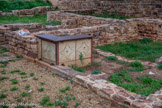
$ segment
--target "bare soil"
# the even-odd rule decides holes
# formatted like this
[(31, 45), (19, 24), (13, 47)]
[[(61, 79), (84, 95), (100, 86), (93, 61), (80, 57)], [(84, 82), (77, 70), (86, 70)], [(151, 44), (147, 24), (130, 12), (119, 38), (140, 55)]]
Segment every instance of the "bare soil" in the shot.
[[(50, 97), (50, 101), (53, 102), (59, 100), (59, 96), (65, 97), (66, 95), (75, 96), (77, 100), (74, 100), (68, 101), (68, 108), (75, 108), (76, 101), (80, 102), (78, 108), (109, 108), (110, 106), (107, 101), (101, 98), (90, 90), (82, 87), (82, 86), (75, 84), (70, 83), (70, 81), (59, 77), (60, 76), (52, 76), (52, 72), (46, 69), (41, 67), (38, 65), (24, 59), (20, 60), (15, 61), (17, 62), (11, 62), (4, 68), (0, 68), (0, 71), (5, 70), (6, 74), (1, 74), (0, 72), (0, 76), (5, 76), (10, 78), (6, 79), (0, 82), (0, 94), (4, 93), (7, 94), (7, 97), (3, 99), (0, 99), (0, 102), (4, 102), (8, 104), (30, 103), (31, 103), (35, 104), (35, 108), (43, 108), (46, 106), (42, 106), (41, 107), (40, 102), (44, 96), (48, 96)], [(26, 75), (21, 75), (17, 73), (10, 73), (10, 71), (15, 70), (17, 69), (22, 72), (26, 72)], [(65, 93), (60, 93), (59, 90), (64, 88), (68, 86), (70, 86), (71, 89)], [(29, 90), (33, 90), (30, 94), (30, 96), (22, 97), (21, 95), (23, 92), (28, 93)], [(12, 79), (16, 79), (18, 80), (18, 84), (12, 84), (10, 80)], [(15, 91), (13, 91), (9, 90), (13, 87), (17, 87), (19, 89)], [(40, 91), (36, 90), (40, 88), (44, 88), (44, 92), (38, 92)], [(30, 84), (30, 89), (26, 91), (25, 87)], [(34, 73), (34, 76), (30, 77), (30, 73)], [(21, 102), (17, 102), (17, 99), (21, 99)], [(52, 106), (52, 107), (57, 108), (56, 106)], [(41, 83), (45, 83), (42, 86)], [(11, 108), (14, 106), (10, 106)], [(60, 108), (59, 105), (58, 108)]]
[[(126, 70), (130, 68), (132, 68), (125, 64), (120, 64), (120, 62), (118, 61), (105, 61), (103, 56), (97, 55), (95, 53), (93, 60), (95, 62), (97, 62), (101, 64), (101, 66), (92, 65), (90, 66), (85, 67), (86, 71), (86, 73), (92, 73), (94, 69), (95, 70), (96, 69), (102, 71), (108, 75), (110, 78), (111, 74), (121, 72), (122, 70)], [(162, 79), (162, 70), (160, 70), (156, 68), (150, 68), (152, 69), (147, 69), (143, 71), (139, 72), (129, 72), (129, 74), (133, 77), (131, 78), (135, 79), (140, 76), (149, 76), (153, 78), (154, 79)], [(155, 74), (153, 75), (149, 75), (149, 72), (153, 72)]]

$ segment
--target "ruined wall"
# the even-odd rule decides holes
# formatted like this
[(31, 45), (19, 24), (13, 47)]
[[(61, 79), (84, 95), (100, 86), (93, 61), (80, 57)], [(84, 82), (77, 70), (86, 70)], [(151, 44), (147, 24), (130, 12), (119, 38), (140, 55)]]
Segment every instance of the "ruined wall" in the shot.
[(11, 12), (4, 12), (0, 11), (0, 16), (13, 16), (11, 15), (18, 16), (23, 16), (30, 15), (41, 14), (45, 14), (49, 11), (53, 11), (57, 8), (53, 6), (52, 7), (48, 6), (40, 6), (42, 7), (37, 7), (30, 9), (15, 10), (14, 10)]
[(124, 42), (131, 41), (137, 41), (140, 39), (145, 38), (149, 38), (156, 41), (159, 40), (161, 41), (162, 39), (162, 20), (155, 19), (139, 18), (129, 19), (125, 20), (121, 20), (106, 18), (101, 18), (90, 16), (86, 16), (82, 15), (74, 14), (63, 12), (56, 11), (54, 12), (48, 12), (47, 16), (47, 20), (51, 21), (56, 20), (61, 20), (65, 23), (63, 23), (63, 28), (66, 30), (61, 30), (57, 32), (59, 33), (63, 33), (64, 32), (69, 35), (72, 34), (90, 34), (94, 36), (94, 45), (108, 43), (110, 43), (118, 41)]
[(65, 10), (97, 10), (99, 12), (106, 12), (104, 11), (111, 13), (117, 13), (123, 16), (142, 17), (162, 18), (162, 1), (160, 0), (59, 0), (58, 5), (59, 8)]

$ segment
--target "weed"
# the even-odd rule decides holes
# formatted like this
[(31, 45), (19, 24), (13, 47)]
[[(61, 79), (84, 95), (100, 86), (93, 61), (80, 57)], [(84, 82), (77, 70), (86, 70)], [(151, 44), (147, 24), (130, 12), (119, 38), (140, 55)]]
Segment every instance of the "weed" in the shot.
[(14, 70), (10, 71), (10, 73), (18, 73), (22, 71), (19, 70)]
[(73, 84), (75, 82), (72, 80), (70, 80), (70, 83)]
[(26, 75), (26, 72), (20, 72), (22, 73), (18, 73), (21, 75)]
[(43, 92), (44, 90), (44, 88), (39, 88), (38, 90), (39, 92)]
[(9, 90), (14, 91), (18, 90), (18, 88), (16, 87), (14, 87)]
[(33, 77), (34, 75), (34, 73), (30, 73), (30, 77)]
[(157, 65), (157, 68), (160, 70), (162, 70), (162, 63), (161, 63)]
[(71, 96), (67, 95), (68, 96), (65, 96), (66, 101), (70, 101), (71, 100)]
[(0, 96), (0, 99), (3, 99), (7, 97), (7, 94), (2, 93)]
[(141, 62), (137, 61), (129, 63), (129, 66), (136, 67), (142, 67), (143, 66)]
[(40, 82), (40, 83), (42, 86), (45, 85), (45, 82)]
[(53, 71), (52, 76), (55, 77), (56, 75), (55, 71), (54, 73)]
[(117, 61), (119, 59), (115, 56), (107, 56), (109, 57), (105, 57), (104, 60)]
[(70, 90), (70, 86), (67, 86), (63, 89), (58, 90), (61, 92), (59, 93), (64, 93), (69, 90)]
[(9, 80), (13, 83), (11, 84), (18, 84), (18, 80), (14, 79)]
[(75, 65), (70, 66), (75, 70), (81, 72), (83, 72), (84, 74), (85, 70), (83, 67), (78, 67)]
[(15, 100), (18, 102), (21, 102), (21, 99), (19, 98)]
[(31, 89), (30, 88), (30, 85), (26, 85), (25, 88), (27, 90)]
[(28, 93), (23, 92), (24, 93), (22, 93), (19, 95), (23, 97), (30, 96), (30, 94)]
[(7, 71), (3, 70), (2, 69), (1, 74), (5, 75), (7, 73), (5, 72)]
[(80, 106), (79, 105), (79, 101), (76, 101), (75, 106), (76, 107)]
[(24, 57), (17, 55), (16, 58), (18, 59), (22, 59)]
[(84, 53), (80, 52), (79, 59), (83, 65), (83, 54)]
[(95, 66), (101, 66), (101, 63), (97, 62), (92, 62), (92, 65)]
[(101, 74), (103, 72), (101, 71), (96, 69), (94, 70), (93, 70), (92, 74)]
[(146, 44), (152, 42), (153, 42), (153, 40), (148, 38), (144, 38), (140, 40), (140, 43)]
[(71, 98), (74, 100), (76, 100), (76, 97), (74, 96)]
[(121, 71), (123, 72), (116, 73), (111, 75), (111, 78), (109, 80), (114, 83), (132, 92), (136, 92), (135, 93), (147, 96), (158, 90), (162, 87), (162, 79), (156, 80), (155, 80), (150, 77), (145, 76), (137, 77), (137, 81), (133, 80), (127, 71)]
[(53, 106), (54, 104), (55, 103), (51, 103), (50, 100), (49, 96), (45, 96), (45, 98), (44, 96), (40, 103), (40, 105), (45, 106)]
[(0, 76), (0, 81), (2, 81), (6, 79), (9, 79), (9, 77), (4, 76)]

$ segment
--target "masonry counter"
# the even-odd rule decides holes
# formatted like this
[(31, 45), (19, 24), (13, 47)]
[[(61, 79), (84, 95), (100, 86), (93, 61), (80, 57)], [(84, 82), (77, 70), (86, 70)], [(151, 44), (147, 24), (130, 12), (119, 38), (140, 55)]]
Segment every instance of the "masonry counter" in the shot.
[(84, 66), (92, 63), (92, 41), (92, 36), (88, 35), (81, 35), (63, 36), (59, 36), (48, 34), (39, 34), (41, 35), (36, 35), (37, 39), (38, 37), (38, 58), (48, 63), (55, 65), (64, 65), (69, 66), (71, 65)]

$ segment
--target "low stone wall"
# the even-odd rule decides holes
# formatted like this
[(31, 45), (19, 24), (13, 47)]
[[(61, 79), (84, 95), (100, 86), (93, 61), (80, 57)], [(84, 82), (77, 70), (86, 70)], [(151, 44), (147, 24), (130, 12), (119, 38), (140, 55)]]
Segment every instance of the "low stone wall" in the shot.
[[(94, 44), (101, 44), (110, 43), (118, 41), (122, 42), (133, 41), (137, 41), (140, 39), (145, 38), (149, 38), (156, 41), (161, 41), (162, 39), (162, 20), (158, 19), (138, 18), (124, 20), (120, 20), (107, 18), (99, 18), (91, 16), (87, 16), (75, 14), (73, 14), (61, 11), (57, 11), (53, 12), (48, 12), (47, 16), (47, 20), (49, 21), (58, 20), (62, 20), (62, 22), (64, 22), (62, 26), (66, 29), (59, 32), (70, 35), (71, 34), (82, 34), (80, 33), (90, 34), (94, 36)], [(106, 25), (107, 23), (107, 27)]]
[(31, 32), (38, 32), (38, 31), (46, 29), (46, 26), (44, 24), (38, 23), (22, 24), (24, 23), (18, 23), (14, 24), (8, 24), (0, 25), (0, 44), (7, 44), (11, 37), (12, 38), (11, 34), (12, 36), (12, 31), (14, 31), (19, 30), (24, 28), (29, 30)]
[(32, 58), (37, 58), (38, 53), (37, 52), (38, 49), (37, 48), (38, 44), (37, 43), (36, 37), (32, 36), (18, 36), (18, 33), (16, 32), (12, 32), (10, 36), (9, 47), (11, 52), (13, 52), (17, 53), (17, 52), (21, 55), (25, 55)]
[(13, 16), (11, 15), (18, 16), (23, 16), (30, 15), (41, 14), (45, 14), (49, 11), (53, 11), (57, 8), (53, 6), (40, 6), (42, 7), (37, 7), (30, 9), (16, 10), (11, 11), (13, 12), (4, 12), (0, 11), (0, 16)]
[(91, 10), (96, 10), (99, 12), (97, 13), (109, 12), (110, 14), (113, 13), (117, 13), (123, 16), (141, 17), (161, 18), (162, 18), (162, 4), (161, 0), (74, 0), (59, 0), (58, 3), (58, 7), (63, 10), (82, 10), (86, 9)]

